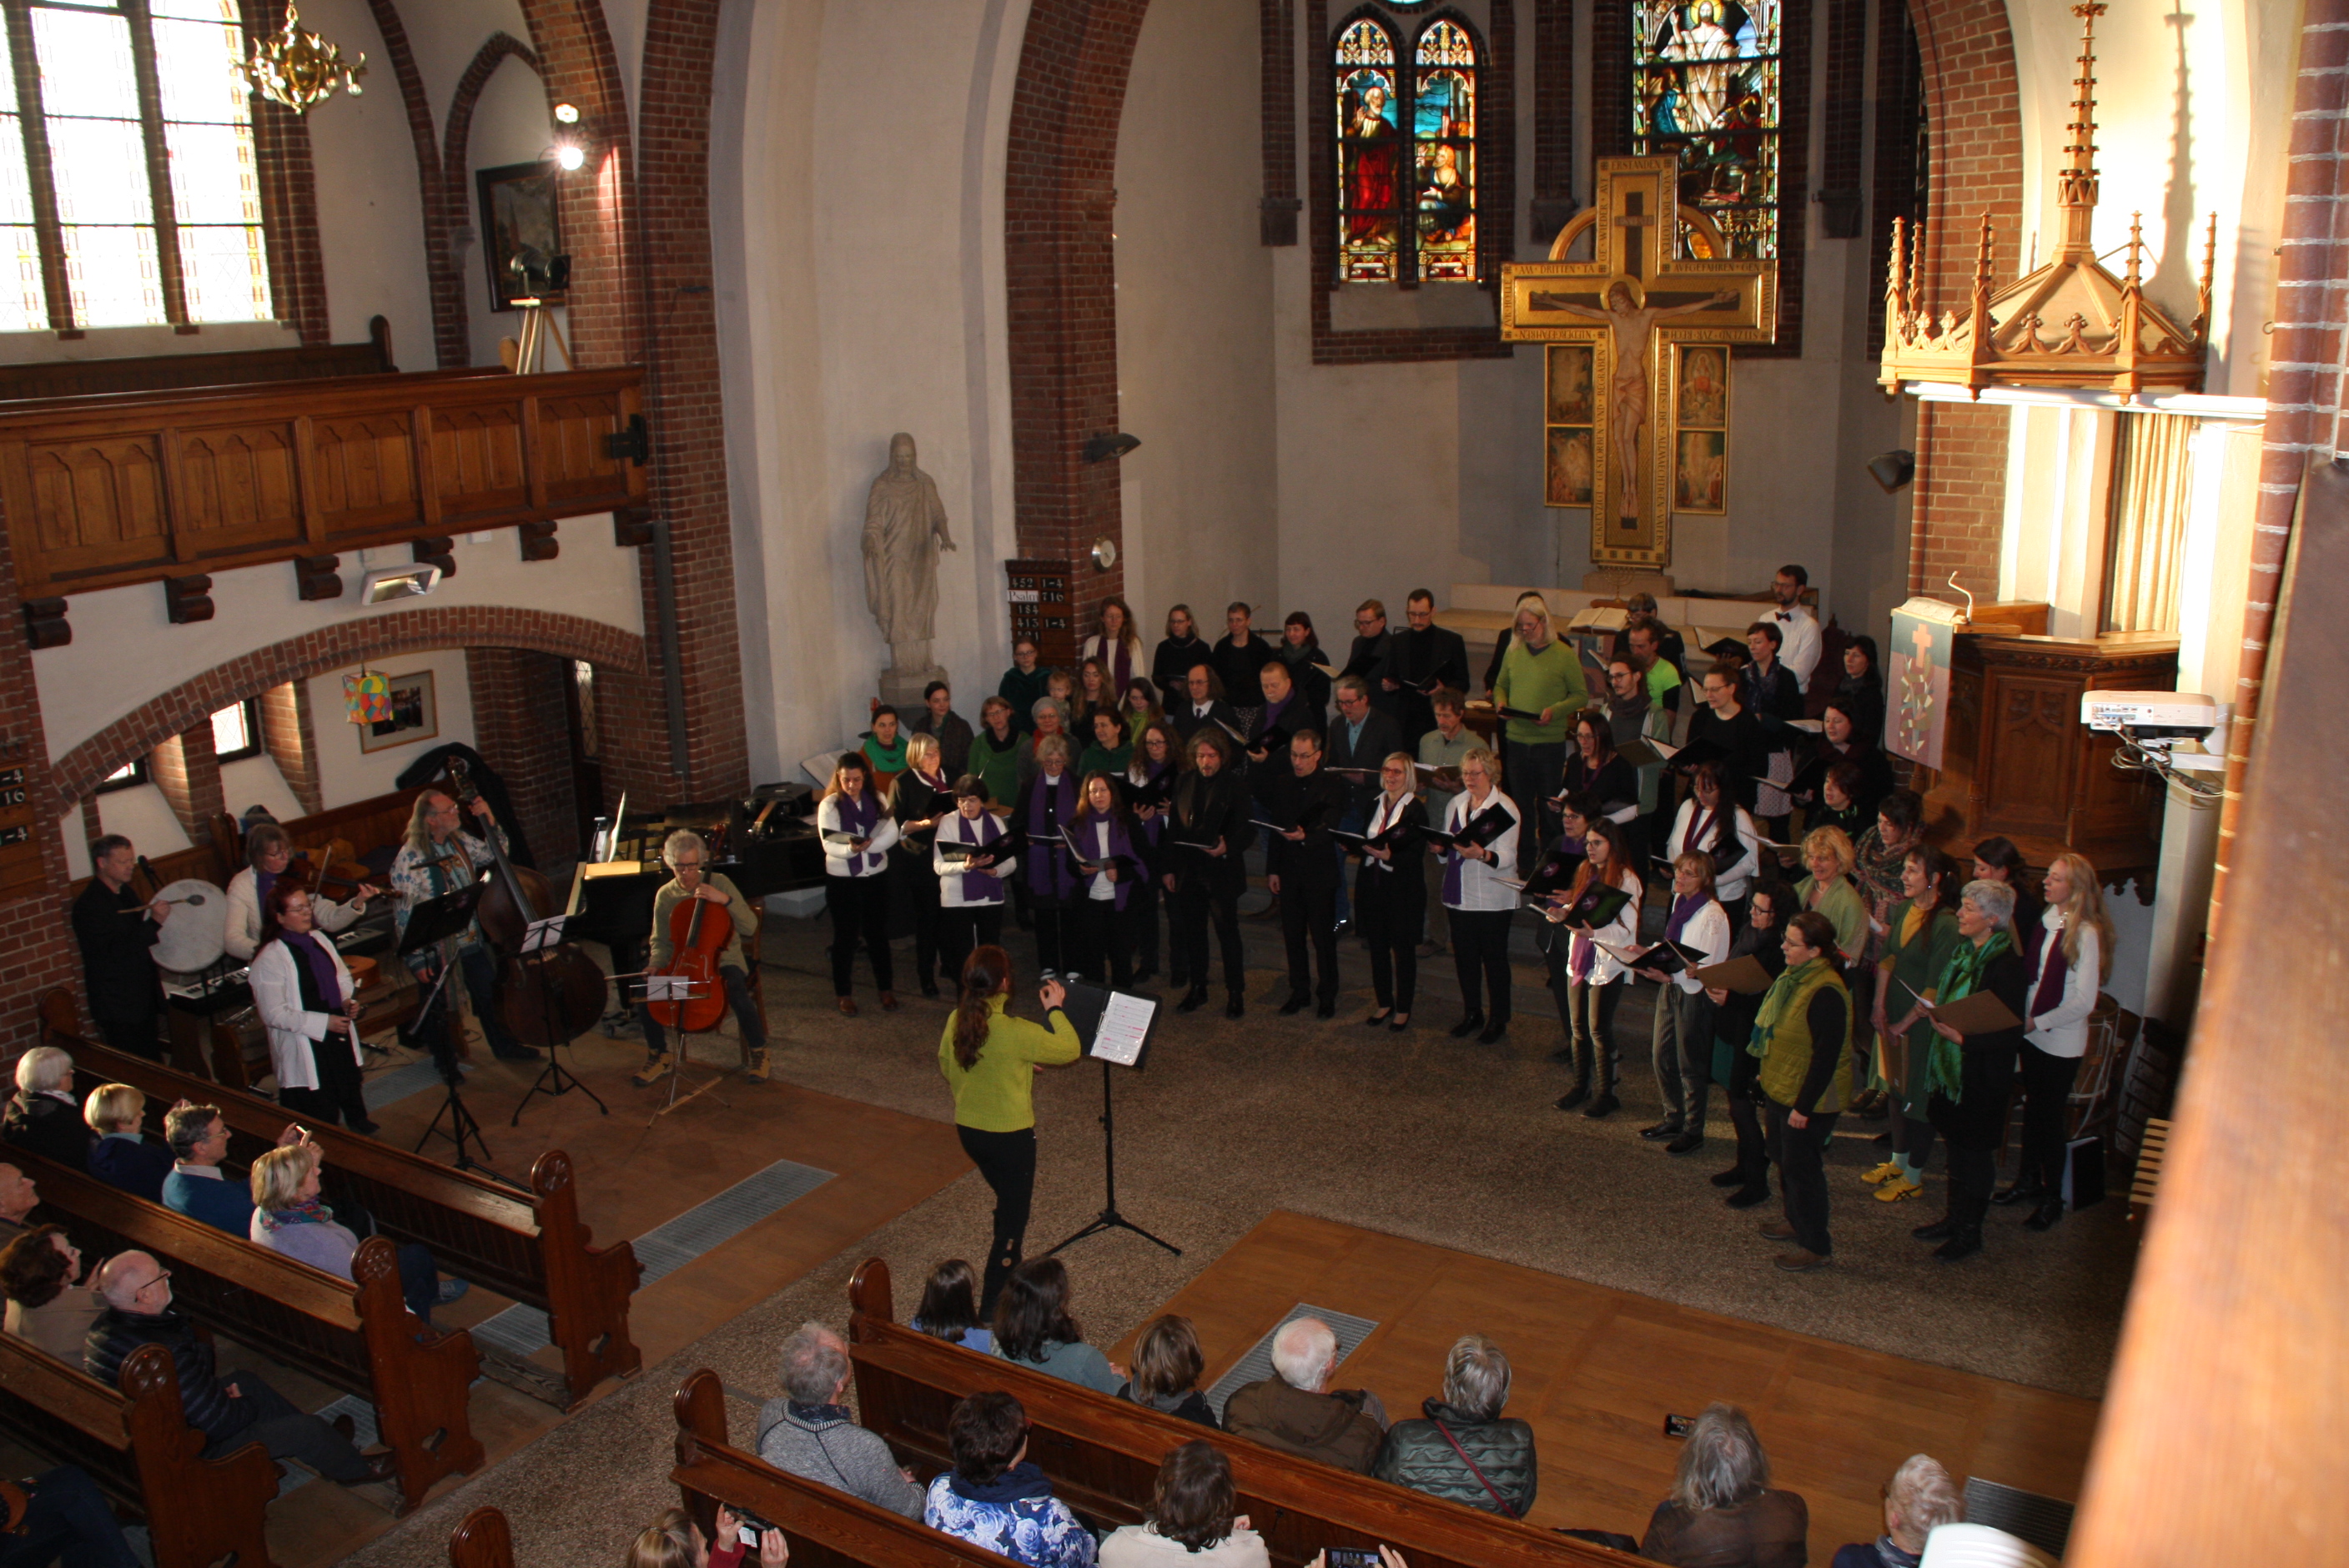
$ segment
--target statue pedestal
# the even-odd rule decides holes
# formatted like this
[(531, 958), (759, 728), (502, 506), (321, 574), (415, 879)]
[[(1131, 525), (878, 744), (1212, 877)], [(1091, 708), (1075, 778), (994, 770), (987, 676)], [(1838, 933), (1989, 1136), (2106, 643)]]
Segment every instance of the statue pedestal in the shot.
[(878, 693), (882, 702), (896, 708), (909, 719), (923, 709), (925, 688), (933, 681), (947, 681), (947, 672), (941, 666), (932, 665), (915, 669), (890, 668), (881, 674), (878, 683)]

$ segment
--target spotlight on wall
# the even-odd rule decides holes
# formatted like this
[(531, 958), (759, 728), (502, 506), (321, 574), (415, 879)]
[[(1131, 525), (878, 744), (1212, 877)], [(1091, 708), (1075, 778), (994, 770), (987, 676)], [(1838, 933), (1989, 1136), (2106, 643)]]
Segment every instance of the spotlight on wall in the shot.
[(1881, 454), (1869, 460), (1866, 467), (1871, 477), (1888, 494), (1896, 493), (1912, 482), (1915, 472), (1915, 453), (1907, 449), (1894, 449)]
[(583, 166), (585, 160), (585, 150), (574, 142), (559, 142), (553, 150), (554, 160), (562, 169), (567, 171), (576, 170)]
[(562, 102), (555, 105), (553, 111), (554, 117), (557, 123), (564, 125), (575, 125), (581, 120), (581, 112), (576, 106), (568, 102)]
[(420, 563), (371, 571), (365, 575), (359, 601), (362, 604), (376, 605), (408, 597), (428, 594), (438, 585), (443, 573), (437, 564)]
[(1123, 457), (1142, 445), (1138, 438), (1121, 431), (1098, 435), (1089, 438), (1082, 449), (1082, 459), (1089, 464)]

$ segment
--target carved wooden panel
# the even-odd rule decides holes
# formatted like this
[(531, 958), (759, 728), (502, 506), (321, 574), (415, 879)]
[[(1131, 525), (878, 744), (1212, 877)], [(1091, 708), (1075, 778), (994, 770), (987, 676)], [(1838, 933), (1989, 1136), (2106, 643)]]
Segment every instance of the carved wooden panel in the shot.
[(316, 418), (311, 421), (312, 469), (316, 507), (329, 538), (420, 519), (415, 469), (414, 437), (410, 417), (402, 410)]
[[(139, 433), (31, 444), (24, 449), (28, 492), (25, 503), (37, 548), (51, 560), (57, 575), (67, 577), (110, 566), (167, 562), (170, 558), (160, 434)], [(12, 514), (20, 503), (11, 496)]]
[(291, 420), (178, 432), (179, 473), (173, 531), (181, 538), (187, 559), (254, 546), (299, 542), (302, 532)]
[(436, 409), (433, 418), (434, 475), (443, 521), (452, 522), (472, 515), (526, 506), (529, 500), (524, 458), (521, 405), (517, 401)]
[(1984, 685), (1992, 707), (1982, 772), (1989, 799), (1998, 802), (2001, 820), (2022, 832), (2060, 832), (2071, 806), (2075, 739), (2079, 731), (2079, 681), (2016, 679), (1994, 669)]
[(548, 501), (590, 497), (605, 498), (626, 490), (623, 464), (605, 455), (605, 438), (619, 431), (626, 422), (617, 392), (608, 394), (543, 397), (539, 400), (539, 458)]

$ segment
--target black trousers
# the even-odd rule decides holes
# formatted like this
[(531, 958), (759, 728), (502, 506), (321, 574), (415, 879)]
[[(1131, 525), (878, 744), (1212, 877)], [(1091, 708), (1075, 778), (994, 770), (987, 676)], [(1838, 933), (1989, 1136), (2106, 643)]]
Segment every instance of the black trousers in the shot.
[(1113, 901), (1086, 900), (1072, 912), (1069, 928), (1074, 952), (1071, 956), (1071, 969), (1086, 979), (1120, 987), (1131, 985), (1133, 978), (1133, 956), (1134, 912), (1131, 905), (1124, 911), (1116, 910)]
[(1372, 985), (1378, 1007), (1406, 1015), (1412, 1013), (1415, 995), (1417, 945), (1423, 935), (1426, 898), (1423, 885), (1396, 887), (1394, 874), (1366, 864), (1357, 881), (1354, 908), (1359, 929), (1369, 943)]
[(1046, 896), (1031, 891), (1029, 906), (1033, 922), (1039, 971), (1057, 974), (1071, 971), (1081, 957), (1082, 940), (1076, 928), (1082, 916), (1082, 898), (1062, 899)]
[(95, 1481), (79, 1468), (66, 1466), (38, 1474), (25, 1482), (30, 1502), (14, 1532), (0, 1540), (0, 1568), (47, 1568), (51, 1563), (61, 1563), (64, 1568), (139, 1568), (139, 1559), (129, 1548), (106, 1499)]
[(1737, 1150), (1736, 1165), (1747, 1188), (1765, 1187), (1770, 1153), (1757, 1099), (1759, 1059), (1750, 1055), (1742, 1044), (1732, 1043), (1730, 1078), (1724, 1088), (1724, 1096), (1735, 1137)]
[(1455, 970), (1465, 1010), (1495, 1024), (1512, 1016), (1512, 980), (1508, 959), (1508, 936), (1515, 911), (1448, 909), (1448, 916), (1455, 961)]
[[(1136, 981), (1145, 981), (1158, 973), (1161, 964), (1161, 886), (1155, 876), (1139, 879), (1129, 891), (1127, 913), (1131, 933)], [(1167, 955), (1173, 960), (1172, 975), (1176, 984), (1185, 978), (1177, 947)]]
[(150, 1013), (136, 1018), (113, 1018), (95, 1016), (95, 1021), (105, 1042), (110, 1048), (160, 1063), (166, 1059), (166, 1049), (159, 1035), (159, 1019), (155, 1014)]
[(243, 1370), (222, 1380), (238, 1390), (239, 1400), (254, 1413), (255, 1419), (242, 1430), (226, 1439), (209, 1444), (203, 1457), (217, 1459), (252, 1441), (260, 1441), (273, 1459), (292, 1459), (331, 1480), (350, 1482), (367, 1480), (369, 1467), (354, 1445), (320, 1417), (300, 1409), (255, 1374)]
[[(719, 968), (720, 978), (741, 1035), (742, 1046), (749, 1050), (763, 1050), (766, 1047), (764, 1026), (745, 969), (740, 965), (725, 965)], [(665, 1028), (652, 1015), (648, 1006), (639, 1011), (648, 1051), (656, 1057), (667, 1050)]]
[(2019, 1069), (2026, 1097), (2021, 1140), (2021, 1162), (2015, 1181), (2025, 1189), (2043, 1188), (2052, 1194), (2060, 1193), (2066, 1151), (2069, 1095), (2080, 1064), (2080, 1057), (2054, 1056), (2025, 1041), (2020, 1053)]
[(940, 912), (939, 954), (942, 975), (948, 989), (959, 992), (963, 966), (978, 945), (999, 945), (1003, 928), (1003, 908), (1002, 904), (943, 907)]
[(1245, 992), (1245, 964), (1237, 906), (1239, 889), (1224, 884), (1212, 875), (1195, 871), (1179, 874), (1174, 895), (1174, 925), (1183, 947), (1183, 962), (1191, 989), (1203, 992), (1207, 988), (1210, 967), (1208, 936), (1211, 918), (1221, 952), (1226, 994), (1237, 1001)]
[(320, 1085), (312, 1088), (279, 1088), (279, 1102), (295, 1114), (331, 1126), (339, 1123), (354, 1130), (369, 1130), (376, 1125), (366, 1110), (362, 1073), (351, 1054), (348, 1037), (329, 1034), (325, 1039), (312, 1042), (312, 1056)]
[(1814, 1113), (1807, 1118), (1807, 1126), (1797, 1129), (1788, 1120), (1789, 1108), (1765, 1100), (1770, 1144), (1779, 1162), (1785, 1216), (1801, 1247), (1822, 1257), (1831, 1255), (1832, 1245), (1828, 1229), (1829, 1196), (1823, 1157), (1831, 1139), (1837, 1113)]
[(832, 965), (835, 995), (845, 997), (852, 994), (854, 960), (860, 943), (866, 951), (877, 989), (894, 992), (894, 972), (887, 932), (889, 908), (888, 880), (884, 874), (862, 877), (827, 876), (827, 904), (833, 928)]
[[(1325, 868), (1281, 878), (1281, 918), (1288, 960), (1290, 995), (1294, 1000), (1311, 995), (1321, 1006), (1334, 1006), (1339, 989), (1338, 951), (1335, 878)], [(1308, 848), (1302, 854), (1290, 856), (1292, 866), (1319, 852)], [(1314, 987), (1312, 969), (1309, 965), (1309, 948), (1311, 965), (1318, 965), (1319, 984)]]
[(958, 1125), (957, 1130), (963, 1147), (995, 1196), (990, 1247), (985, 1263), (979, 1311), (982, 1319), (991, 1320), (998, 1295), (1011, 1270), (1021, 1261), (1025, 1230), (1030, 1214), (1037, 1163), (1037, 1142), (1033, 1127), (1010, 1132), (986, 1131)]
[(1996, 1183), (1996, 1150), (1990, 1147), (1980, 1147), (1951, 1141), (1948, 1145), (1949, 1217), (1961, 1227), (1979, 1228), (1984, 1221), (1991, 1196)]
[(894, 872), (900, 880), (912, 912), (915, 944), (915, 976), (917, 985), (926, 988), (936, 985), (938, 973), (940, 919), (939, 879), (926, 854), (918, 858), (903, 854), (893, 854)]

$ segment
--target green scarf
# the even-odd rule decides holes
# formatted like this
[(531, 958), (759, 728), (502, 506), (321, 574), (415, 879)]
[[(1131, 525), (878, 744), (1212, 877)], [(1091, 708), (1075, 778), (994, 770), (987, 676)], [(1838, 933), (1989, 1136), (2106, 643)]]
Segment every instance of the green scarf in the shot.
[(1827, 968), (1827, 956), (1824, 953), (1803, 965), (1783, 970), (1764, 995), (1746, 1047), (1747, 1055), (1762, 1057), (1772, 1033), (1798, 996), (1807, 989), (1811, 981), (1820, 976)]
[[(1980, 944), (1962, 940), (1944, 968), (1936, 995), (1940, 1006), (1958, 1000), (1978, 990), (1984, 971), (1994, 958), (2013, 949), (2009, 933), (2000, 929)], [(1928, 1092), (1939, 1092), (1954, 1104), (1961, 1099), (1963, 1060), (1963, 1047), (1935, 1031), (1926, 1072)]]

